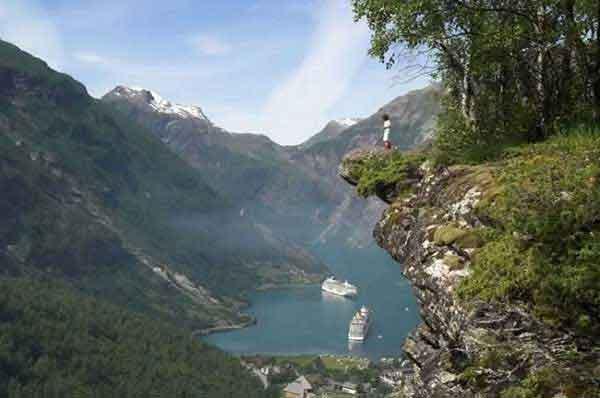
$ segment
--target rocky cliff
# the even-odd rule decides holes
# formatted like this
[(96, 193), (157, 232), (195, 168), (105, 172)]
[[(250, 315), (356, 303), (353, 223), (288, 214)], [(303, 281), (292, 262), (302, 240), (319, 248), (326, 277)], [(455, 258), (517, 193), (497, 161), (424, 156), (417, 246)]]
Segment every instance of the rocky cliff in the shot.
[[(549, 325), (535, 316), (531, 306), (523, 302), (493, 303), (475, 298), (461, 299), (457, 293), (463, 280), (471, 275), (473, 259), (486, 241), (480, 232), (493, 222), (480, 209), (491, 202), (502, 188), (497, 180), (499, 165), (433, 167), (427, 162), (405, 166), (403, 182), (379, 179), (372, 192), (389, 205), (372, 232), (377, 243), (402, 265), (404, 275), (412, 284), (421, 309), (423, 323), (407, 338), (404, 347), (407, 359), (404, 363), (403, 382), (394, 395), (403, 397), (599, 397), (598, 385), (600, 373), (598, 340), (594, 335), (582, 336), (569, 327)], [(373, 164), (373, 159), (384, 163), (395, 154), (369, 150), (360, 150), (347, 155), (339, 169), (340, 176), (352, 185), (360, 184), (366, 166)]]

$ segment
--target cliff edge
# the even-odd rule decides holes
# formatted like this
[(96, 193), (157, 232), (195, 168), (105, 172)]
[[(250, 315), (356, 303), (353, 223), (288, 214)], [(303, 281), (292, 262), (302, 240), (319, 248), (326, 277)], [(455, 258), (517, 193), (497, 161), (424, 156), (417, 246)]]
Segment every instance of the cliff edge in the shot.
[[(514, 217), (513, 213), (498, 216), (498, 208), (523, 205), (509, 200), (512, 187), (508, 174), (520, 170), (528, 175), (517, 179), (522, 182), (543, 180), (553, 152), (541, 147), (534, 150), (547, 161), (536, 164), (531, 152), (518, 154), (502, 162), (469, 166), (434, 167), (423, 155), (365, 149), (348, 153), (339, 168), (339, 175), (350, 184), (356, 185), (361, 196), (375, 195), (389, 204), (373, 232), (376, 242), (402, 265), (403, 273), (412, 284), (421, 309), (422, 323), (406, 340), (403, 347), (407, 357), (403, 381), (394, 395), (402, 397), (599, 397), (600, 354), (596, 330), (583, 320), (594, 319), (595, 312), (574, 314), (578, 307), (574, 303), (571, 309), (555, 308), (556, 312), (566, 311), (578, 316), (574, 321), (560, 315), (552, 317), (540, 310), (542, 299), (530, 300), (528, 286), (521, 287), (522, 298), (498, 293), (502, 288), (513, 289), (510, 279), (520, 281), (519, 272), (536, 275), (529, 267), (516, 261), (531, 255), (531, 247), (544, 247), (537, 244), (538, 236), (509, 229), (500, 219)], [(498, 267), (492, 271), (502, 275), (498, 277), (482, 272), (489, 269), (490, 251), (506, 239), (511, 241), (499, 250), (502, 261), (516, 263), (513, 269)], [(574, 160), (585, 161), (585, 155), (575, 154), (570, 157), (560, 154), (562, 172), (568, 173), (570, 164), (574, 170), (588, 167)], [(556, 197), (572, 207), (578, 204), (577, 193), (566, 190), (557, 193)], [(529, 168), (519, 170), (520, 162), (525, 162)], [(543, 284), (532, 276), (530, 284)], [(538, 207), (531, 205), (529, 212)]]

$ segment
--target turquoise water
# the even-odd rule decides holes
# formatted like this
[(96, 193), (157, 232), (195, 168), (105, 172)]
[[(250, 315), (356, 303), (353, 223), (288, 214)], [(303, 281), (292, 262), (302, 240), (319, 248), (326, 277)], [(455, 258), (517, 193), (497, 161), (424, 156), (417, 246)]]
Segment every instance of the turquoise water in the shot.
[[(253, 293), (249, 298), (252, 304), (247, 311), (258, 319), (257, 325), (245, 329), (215, 334), (205, 337), (206, 341), (234, 354), (258, 354), (281, 355), (312, 354), (351, 354), (376, 360), (382, 357), (396, 357), (401, 355), (401, 347), (405, 336), (419, 324), (418, 310), (409, 284), (401, 274), (399, 264), (390, 259), (388, 255), (377, 248), (365, 253), (346, 253), (342, 256), (337, 253), (321, 253), (323, 259), (337, 277), (348, 280), (358, 286), (359, 294), (356, 299), (347, 299), (321, 292), (320, 286), (315, 286)], [(349, 344), (347, 338), (348, 324), (353, 315), (364, 303), (373, 310), (373, 322), (366, 342)]]

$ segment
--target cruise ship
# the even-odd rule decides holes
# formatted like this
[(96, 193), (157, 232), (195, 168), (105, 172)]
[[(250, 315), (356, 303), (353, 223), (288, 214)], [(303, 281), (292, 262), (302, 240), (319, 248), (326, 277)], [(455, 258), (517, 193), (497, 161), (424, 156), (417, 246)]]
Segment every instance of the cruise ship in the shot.
[(348, 339), (352, 341), (364, 341), (367, 336), (371, 322), (371, 314), (369, 309), (364, 306), (355, 314), (350, 323), (348, 335)]
[(355, 297), (358, 293), (357, 287), (351, 284), (347, 281), (342, 282), (331, 276), (325, 280), (322, 284), (322, 290), (329, 293), (341, 296), (348, 297)]

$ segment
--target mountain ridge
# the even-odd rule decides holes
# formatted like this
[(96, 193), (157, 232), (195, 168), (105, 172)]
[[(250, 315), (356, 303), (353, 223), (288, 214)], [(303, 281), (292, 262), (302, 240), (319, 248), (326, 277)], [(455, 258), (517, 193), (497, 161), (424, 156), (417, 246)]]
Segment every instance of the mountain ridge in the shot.
[(278, 241), (264, 235), (252, 220), (240, 216), (230, 199), (218, 193), (193, 169), (149, 133), (105, 104), (90, 97), (84, 86), (68, 76), (52, 70), (42, 61), (5, 42), (0, 42), (0, 185), (3, 195), (0, 201), (0, 211), (6, 222), (0, 230), (0, 257), (5, 265), (0, 272), (5, 275), (27, 275), (65, 280), (86, 293), (195, 328), (222, 326), (248, 322), (248, 317), (240, 313), (239, 293), (268, 284), (316, 281), (326, 268), (302, 248), (282, 250)]
[[(436, 104), (439, 86), (409, 92), (385, 105), (369, 118), (332, 120), (319, 132), (300, 145), (282, 147), (264, 135), (231, 133), (207, 120), (190, 122), (173, 115), (156, 112), (147, 102), (125, 98), (118, 93), (123, 90), (117, 87), (102, 97), (102, 101), (115, 107), (132, 120), (148, 128), (167, 145), (201, 173), (217, 191), (228, 193), (239, 204), (239, 208), (276, 234), (305, 247), (334, 243), (340, 247), (357, 248), (372, 244), (368, 226), (383, 209), (377, 201), (356, 199), (348, 188), (330, 172), (341, 160), (345, 153), (358, 147), (378, 145), (381, 133), (381, 112), (392, 114), (393, 127), (392, 136), (401, 148), (407, 149), (424, 141), (430, 132), (439, 108)], [(350, 212), (364, 219), (358, 231), (345, 221)], [(420, 113), (418, 109), (424, 102), (430, 105)], [(418, 121), (410, 122), (416, 114)], [(290, 225), (295, 226), (290, 233)]]

